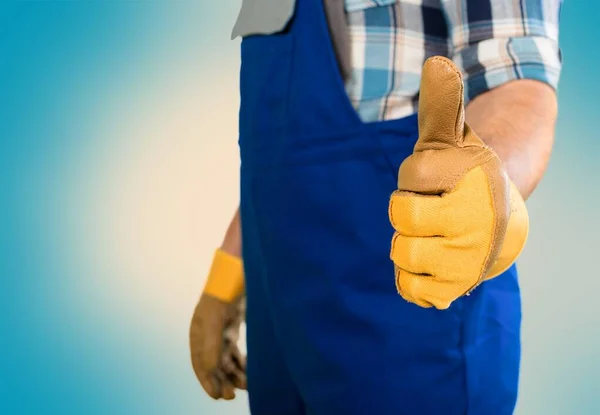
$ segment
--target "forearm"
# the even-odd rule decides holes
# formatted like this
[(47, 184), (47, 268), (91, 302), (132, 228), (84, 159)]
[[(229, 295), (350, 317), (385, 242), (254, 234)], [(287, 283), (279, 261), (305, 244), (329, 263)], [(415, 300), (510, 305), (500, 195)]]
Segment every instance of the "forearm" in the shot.
[(228, 253), (237, 257), (241, 257), (241, 227), (240, 212), (238, 207), (229, 225), (222, 243), (221, 248), (223, 251)]
[(508, 174), (526, 200), (529, 197), (542, 178), (547, 166), (553, 145), (557, 110), (556, 94), (552, 88), (545, 84), (531, 80), (519, 80), (510, 82), (481, 95), (470, 102), (466, 109), (466, 121), (471, 127), (497, 154), (504, 164)]

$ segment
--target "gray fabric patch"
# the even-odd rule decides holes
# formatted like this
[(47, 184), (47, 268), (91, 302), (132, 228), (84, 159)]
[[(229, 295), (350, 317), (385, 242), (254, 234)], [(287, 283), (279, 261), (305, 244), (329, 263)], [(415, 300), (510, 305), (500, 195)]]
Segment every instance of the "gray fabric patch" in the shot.
[(240, 12), (232, 31), (231, 38), (232, 40), (239, 36), (244, 37), (250, 35), (268, 35), (276, 33), (283, 30), (294, 14), (296, 0), (243, 0)]
[(344, 81), (350, 80), (352, 68), (351, 57), (351, 49), (348, 24), (344, 4), (344, 0), (324, 0), (324, 7), (328, 23), (331, 40), (341, 74)]

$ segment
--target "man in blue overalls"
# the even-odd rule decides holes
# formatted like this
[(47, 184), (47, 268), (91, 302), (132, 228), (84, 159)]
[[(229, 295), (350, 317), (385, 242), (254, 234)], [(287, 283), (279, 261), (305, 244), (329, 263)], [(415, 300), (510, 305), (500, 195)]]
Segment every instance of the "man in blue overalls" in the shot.
[[(520, 298), (515, 265), (527, 237), (528, 218), (524, 203), (542, 177), (552, 147), (560, 57), (557, 41), (560, 0), (510, 2), (471, 0), (368, 0), (244, 0), (233, 34), (243, 38), (240, 92), (241, 205), (216, 255), (208, 281), (193, 318), (190, 334), (193, 367), (203, 387), (212, 398), (233, 399), (235, 388), (248, 388), (251, 413), (259, 415), (510, 415), (514, 410), (517, 395), (520, 353)], [(235, 344), (246, 304), (248, 361), (241, 356)]]

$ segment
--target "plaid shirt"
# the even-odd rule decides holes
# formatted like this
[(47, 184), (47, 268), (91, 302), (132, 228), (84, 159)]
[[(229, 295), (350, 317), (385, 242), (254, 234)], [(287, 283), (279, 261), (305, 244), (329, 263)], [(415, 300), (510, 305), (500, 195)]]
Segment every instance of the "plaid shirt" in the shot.
[(558, 22), (562, 0), (345, 0), (349, 26), (352, 74), (346, 85), (347, 92), (361, 118), (366, 122), (398, 118), (413, 114), (417, 109), (421, 67), (425, 60), (432, 55), (442, 55), (451, 58), (463, 72), (465, 83), (465, 101), (469, 100), (484, 92), (509, 81), (517, 79), (532, 79), (541, 81), (557, 88), (561, 68), (561, 57), (558, 45)]

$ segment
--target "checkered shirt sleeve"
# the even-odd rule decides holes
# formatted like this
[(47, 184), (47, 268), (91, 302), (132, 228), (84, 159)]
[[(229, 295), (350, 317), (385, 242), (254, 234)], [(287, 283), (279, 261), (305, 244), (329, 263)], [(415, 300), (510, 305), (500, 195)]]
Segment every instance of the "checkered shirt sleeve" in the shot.
[(361, 118), (366, 122), (399, 118), (412, 114), (417, 110), (421, 68), (427, 58), (434, 55), (451, 57), (462, 71), (465, 79), (465, 97), (467, 102), (482, 93), (512, 80), (521, 79), (535, 79), (557, 88), (561, 67), (561, 57), (558, 45), (558, 28), (561, 0), (522, 0), (518, 2), (506, 0), (345, 0), (350, 36), (352, 75), (346, 86), (349, 97)]

